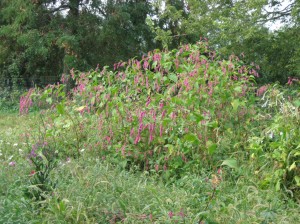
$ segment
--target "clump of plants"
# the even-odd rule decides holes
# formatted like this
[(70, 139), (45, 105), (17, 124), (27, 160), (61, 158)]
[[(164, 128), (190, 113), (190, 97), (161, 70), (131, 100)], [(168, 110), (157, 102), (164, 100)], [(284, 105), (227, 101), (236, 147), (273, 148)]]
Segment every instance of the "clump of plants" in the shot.
[(51, 177), (51, 173), (56, 167), (58, 162), (57, 153), (47, 142), (43, 142), (39, 141), (31, 147), (30, 152), (27, 156), (27, 158), (30, 164), (32, 169), (29, 175), (27, 187), (25, 189), (25, 196), (30, 199), (39, 204), (41, 202), (52, 196), (56, 185), (55, 181)]
[[(233, 147), (247, 137), (245, 123), (250, 125), (255, 113), (255, 78), (259, 75), (253, 66), (247, 66), (236, 56), (232, 55), (226, 60), (220, 57), (217, 52), (210, 50), (206, 42), (199, 42), (193, 45), (183, 45), (180, 49), (171, 51), (161, 51), (157, 50), (150, 52), (140, 60), (131, 59), (127, 62), (117, 62), (112, 70), (105, 66), (102, 71), (97, 70), (86, 73), (72, 71), (68, 81), (67, 75), (62, 77), (62, 83), (48, 86), (44, 89), (37, 89), (29, 94), (33, 102), (32, 106), (40, 106), (50, 109), (51, 119), (47, 122), (49, 136), (70, 136), (57, 141), (66, 149), (66, 154), (74, 155), (74, 148), (78, 156), (84, 149), (104, 159), (110, 159), (122, 164), (126, 168), (135, 167), (153, 172), (162, 173), (167, 177), (180, 175), (185, 172), (196, 172), (201, 168), (215, 168), (221, 160), (230, 156), (233, 151)], [(69, 92), (65, 93), (66, 83), (75, 82), (75, 87)]]
[[(273, 184), (276, 186), (276, 190), (282, 190), (292, 197), (299, 200), (300, 192), (300, 112), (299, 108), (300, 104), (299, 97), (299, 86), (291, 87), (288, 89), (284, 89), (276, 84), (267, 86), (261, 97), (261, 108), (260, 113), (264, 126), (261, 132), (249, 138), (249, 148), (254, 155), (259, 157), (263, 156), (272, 168), (273, 172), (265, 175), (261, 184), (264, 188), (265, 185)], [(263, 167), (259, 170), (262, 171)]]
[[(274, 163), (275, 183), (273, 177), (266, 177), (261, 185), (273, 183), (279, 188), (284, 188), (292, 192), (298, 192), (299, 178), (299, 150), (298, 131), (299, 105), (295, 104), (297, 97), (289, 96), (278, 89), (267, 86), (257, 87), (255, 79), (259, 76), (254, 66), (246, 66), (241, 59), (233, 55), (227, 59), (221, 58), (217, 52), (210, 50), (207, 42), (199, 42), (193, 45), (183, 45), (179, 50), (150, 52), (140, 60), (134, 58), (127, 61), (116, 63), (113, 69), (106, 67), (85, 73), (71, 70), (70, 76), (63, 75), (61, 83), (50, 85), (43, 89), (33, 89), (24, 95), (20, 112), (25, 113), (33, 107), (41, 108), (41, 113), (45, 113), (47, 118), (44, 122), (45, 137), (54, 142), (59, 149), (59, 155), (64, 158), (69, 157), (78, 158), (84, 152), (119, 165), (126, 169), (138, 169), (161, 175), (167, 180), (180, 177), (187, 172), (198, 173), (201, 169), (214, 170), (222, 165), (222, 161), (231, 161), (228, 166), (235, 169), (237, 162), (241, 159), (253, 158), (261, 153)], [(67, 93), (66, 91), (71, 82), (74, 87)], [(269, 139), (270, 132), (274, 136)]]
[(5, 88), (1, 87), (0, 92), (0, 111), (3, 112), (13, 112), (18, 111), (18, 102), (21, 95), (23, 91), (21, 90), (15, 89), (11, 90), (10, 88)]

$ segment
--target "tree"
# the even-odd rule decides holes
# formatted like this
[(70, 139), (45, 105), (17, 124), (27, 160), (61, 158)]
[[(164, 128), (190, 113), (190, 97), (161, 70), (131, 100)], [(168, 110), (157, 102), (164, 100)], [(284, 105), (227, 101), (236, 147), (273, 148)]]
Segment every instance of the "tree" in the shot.
[[(181, 0), (181, 8), (174, 7), (173, 1), (164, 0), (166, 1), (156, 0), (155, 5), (163, 5), (166, 7), (158, 11), (158, 19), (154, 19), (148, 23), (156, 35), (156, 40), (161, 41), (163, 45), (173, 49), (176, 45), (173, 39), (178, 39), (178, 42), (193, 41), (195, 42), (200, 36), (207, 37), (214, 48), (219, 50), (222, 54), (227, 56), (233, 53), (237, 55), (247, 55), (243, 60), (247, 63), (255, 62), (262, 68), (260, 72), (264, 81), (278, 81), (285, 83), (289, 76), (299, 76), (299, 45), (299, 35), (296, 33), (299, 32), (299, 1), (294, 0), (290, 1), (288, 5), (282, 8), (280, 1), (250, 0)], [(279, 20), (286, 22), (286, 28), (279, 31), (273, 31), (268, 29), (266, 23), (271, 22), (275, 22)], [(172, 24), (175, 28), (169, 25)]]
[(49, 82), (45, 77), (54, 77), (54, 81), (58, 81), (62, 73), (67, 73), (73, 68), (79, 70), (88, 70), (92, 68), (96, 68), (97, 64), (103, 65), (110, 65), (119, 60), (126, 60), (131, 57), (142, 54), (152, 48), (152, 34), (149, 28), (144, 22), (151, 9), (149, 1), (129, 0), (110, 0), (106, 1), (92, 0), (12, 0), (2, 1), (0, 10), (1, 18), (0, 37), (1, 41), (0, 46), (0, 76), (2, 85), (17, 86), (24, 85), (28, 87), (33, 83), (43, 85)]

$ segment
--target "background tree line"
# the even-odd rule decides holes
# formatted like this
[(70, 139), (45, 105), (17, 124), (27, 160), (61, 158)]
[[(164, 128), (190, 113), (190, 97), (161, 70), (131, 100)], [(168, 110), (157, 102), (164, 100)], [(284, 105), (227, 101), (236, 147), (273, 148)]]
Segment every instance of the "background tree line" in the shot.
[[(286, 82), (289, 76), (300, 77), (300, 34), (299, 30), (300, 14), (300, 0), (277, 1), (271, 0), (126, 0), (0, 0), (0, 87), (19, 88), (45, 84), (58, 81), (61, 75), (69, 72), (72, 68), (83, 71), (107, 65), (112, 67), (114, 62), (134, 57), (141, 57), (149, 51), (155, 48), (175, 48), (184, 43), (193, 43), (199, 40), (199, 36), (208, 38), (211, 45), (225, 56), (232, 54), (241, 55), (245, 63), (254, 62), (261, 67), (260, 73), (264, 82), (278, 81), (282, 83)], [(279, 21), (283, 24), (281, 29), (272, 31), (268, 24)]]

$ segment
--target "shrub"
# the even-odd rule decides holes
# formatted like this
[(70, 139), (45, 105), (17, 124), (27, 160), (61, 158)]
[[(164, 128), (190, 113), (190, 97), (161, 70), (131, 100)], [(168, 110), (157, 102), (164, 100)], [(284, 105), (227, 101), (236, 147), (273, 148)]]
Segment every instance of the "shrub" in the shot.
[(249, 141), (250, 143), (249, 147), (252, 152), (258, 155), (263, 155), (273, 164), (273, 172), (264, 177), (263, 185), (272, 183), (276, 185), (276, 189), (278, 190), (282, 189), (296, 198), (299, 198), (300, 194), (300, 137), (300, 128), (299, 91), (296, 89), (284, 89), (277, 85), (273, 85), (268, 87), (262, 98), (262, 109), (260, 115), (266, 118), (264, 124), (266, 125), (262, 132), (258, 135), (251, 137)]
[[(244, 138), (245, 128), (241, 123), (249, 123), (255, 113), (254, 108), (255, 99), (254, 94), (256, 71), (251, 67), (247, 66), (237, 57), (232, 55), (228, 60), (223, 59), (215, 52), (209, 50), (206, 42), (200, 42), (194, 45), (184, 45), (179, 50), (167, 51), (153, 51), (141, 60), (133, 59), (115, 64), (113, 72), (106, 67), (101, 71), (93, 71), (85, 73), (71, 71), (71, 77), (76, 84), (69, 94), (65, 94), (65, 84), (51, 85), (32, 94), (33, 105), (47, 105), (51, 108), (52, 120), (46, 125), (48, 136), (69, 136), (59, 141), (63, 148), (76, 149), (78, 156), (81, 150), (87, 148), (93, 151), (99, 156), (112, 159), (123, 163), (126, 168), (137, 166), (144, 170), (162, 173), (167, 176), (177, 176), (186, 171), (196, 172), (201, 167), (211, 167), (232, 152), (232, 148), (223, 147), (221, 143), (225, 138), (234, 141), (233, 145)], [(63, 76), (63, 83), (67, 81)]]

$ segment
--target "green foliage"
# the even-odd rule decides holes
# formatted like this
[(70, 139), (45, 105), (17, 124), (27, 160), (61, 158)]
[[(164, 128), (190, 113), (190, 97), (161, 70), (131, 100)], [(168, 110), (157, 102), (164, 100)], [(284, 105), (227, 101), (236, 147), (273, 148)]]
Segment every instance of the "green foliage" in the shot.
[(123, 60), (148, 51), (153, 45), (151, 39), (152, 35), (144, 21), (150, 10), (149, 2), (121, 1), (108, 1), (104, 3), (100, 1), (89, 1), (77, 0), (61, 1), (43, 0), (35, 1), (27, 0), (23, 1), (17, 0), (1, 2), (0, 13), (1, 17), (0, 38), (0, 82), (1, 86), (17, 87), (21, 86), (27, 88), (35, 85), (44, 86), (50, 83), (57, 83), (62, 73), (69, 73), (70, 69), (88, 70), (98, 65), (111, 64), (115, 61)]
[[(63, 73), (68, 74), (71, 69), (86, 71), (98, 66), (111, 65), (116, 61), (125, 60), (136, 56), (140, 59), (147, 51), (160, 47), (172, 49), (178, 48), (181, 44), (196, 43), (201, 36), (209, 39), (211, 45), (226, 57), (234, 53), (238, 55), (246, 55), (243, 61), (249, 64), (253, 62), (260, 65), (261, 82), (278, 81), (283, 84), (287, 82), (289, 77), (299, 77), (299, 27), (299, 3), (295, 0), (291, 0), (285, 8), (280, 7), (280, 1), (253, 0), (241, 1), (231, 1), (217, 0), (213, 1), (183, 0), (130, 1), (68, 0), (61, 1), (49, 0), (2, 0), (0, 7), (0, 85), (13, 88), (22, 86), (28, 88), (35, 85), (43, 86), (57, 82)], [(278, 23), (279, 19), (283, 24), (283, 28), (279, 30), (268, 29), (270, 23)]]
[[(271, 183), (276, 185), (276, 189), (278, 190), (282, 189), (293, 196), (291, 197), (299, 198), (300, 186), (299, 180), (300, 174), (300, 143), (299, 138), (300, 134), (299, 129), (300, 122), (299, 103), (299, 92), (296, 88), (293, 95), (289, 89), (289, 93), (287, 93), (276, 86), (269, 86), (262, 99), (263, 101), (262, 105), (265, 109), (262, 111), (261, 116), (268, 117), (266, 123), (267, 125), (259, 136), (257, 136), (250, 138), (250, 144), (249, 148), (256, 156), (264, 155), (273, 165), (273, 173), (265, 176), (262, 185), (269, 184)], [(293, 97), (292, 101), (287, 99)]]
[(19, 100), (22, 93), (22, 91), (17, 89), (12, 91), (8, 88), (2, 88), (0, 91), (0, 109), (1, 113), (6, 112), (17, 112), (19, 109)]
[[(195, 0), (181, 1), (166, 1), (156, 0), (154, 4), (158, 18), (148, 18), (148, 23), (152, 31), (156, 35), (155, 39), (161, 42), (163, 46), (171, 49), (176, 48), (183, 43), (194, 43), (198, 40), (199, 36), (208, 38), (212, 46), (223, 54), (228, 56), (234, 53), (237, 55), (243, 55), (243, 60), (248, 63), (254, 62), (262, 68), (260, 73), (263, 78), (258, 81), (266, 83), (278, 81), (284, 84), (288, 81), (288, 77), (300, 77), (298, 65), (299, 59), (299, 35), (295, 34), (299, 32), (299, 3), (295, 0), (287, 2), (284, 8), (279, 1), (252, 0), (244, 1), (226, 1), (222, 0), (212, 1), (199, 1)], [(272, 29), (280, 21), (283, 28), (279, 30)]]
[[(70, 77), (63, 75), (60, 84), (31, 89), (20, 97), (20, 116), (0, 114), (0, 161), (3, 165), (0, 169), (0, 222), (31, 223), (75, 222), (82, 223), (175, 223), (299, 223), (299, 195), (299, 80), (290, 77), (285, 88), (277, 84), (258, 87), (255, 82), (256, 70), (233, 55), (226, 59), (210, 49), (206, 42), (200, 42), (194, 45), (183, 45), (177, 50), (151, 51), (140, 60), (135, 58), (115, 64), (113, 70), (108, 67), (88, 72), (70, 71)], [(75, 83), (67, 93), (68, 78)], [(37, 109), (38, 115), (30, 114), (31, 108)]]
[(253, 80), (256, 72), (253, 68), (245, 66), (237, 57), (231, 56), (229, 60), (221, 59), (216, 52), (209, 51), (206, 42), (200, 42), (195, 45), (184, 45), (178, 50), (161, 52), (157, 51), (151, 52), (140, 61), (135, 59), (130, 60), (127, 64), (123, 62), (115, 64), (115, 71), (109, 71), (106, 67), (101, 71), (93, 71), (89, 73), (72, 73), (76, 86), (71, 92), (70, 97), (66, 97), (64, 91), (64, 85), (58, 84), (32, 94), (34, 104), (50, 105), (52, 120), (47, 121), (47, 137), (63, 136), (57, 142), (66, 152), (70, 156), (74, 155), (74, 148), (78, 157), (81, 150), (87, 147), (97, 154), (122, 163), (127, 168), (137, 166), (141, 169), (160, 173), (167, 179), (171, 177), (179, 177), (185, 173), (191, 171), (196, 172), (204, 167), (213, 167), (216, 162), (227, 158), (232, 151), (222, 145), (222, 141), (226, 138), (238, 143), (244, 137), (242, 134), (248, 129), (239, 124), (244, 122), (249, 123), (254, 113), (255, 96), (254, 98)]
[(29, 161), (33, 164), (33, 169), (30, 174), (30, 178), (29, 179), (27, 188), (25, 190), (25, 196), (29, 198), (33, 201), (42, 202), (48, 198), (52, 194), (56, 184), (51, 179), (51, 173), (55, 168), (58, 161), (57, 158), (58, 151), (55, 151), (52, 147), (48, 145), (48, 142), (38, 142), (32, 146), (28, 155)]

